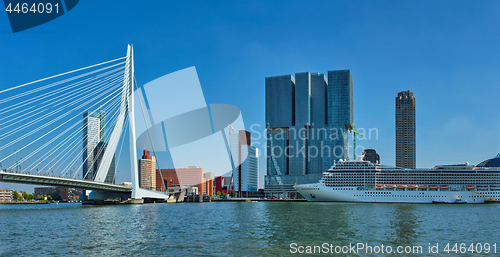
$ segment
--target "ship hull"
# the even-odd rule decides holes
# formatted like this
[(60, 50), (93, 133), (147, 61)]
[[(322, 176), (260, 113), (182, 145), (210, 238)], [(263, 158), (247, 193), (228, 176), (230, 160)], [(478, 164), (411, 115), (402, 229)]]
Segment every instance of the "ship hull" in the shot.
[[(358, 187), (329, 187), (325, 186), (321, 183), (295, 185), (294, 187), (299, 193), (310, 202), (348, 202), (371, 203), (431, 203), (435, 202), (450, 203), (455, 203), (459, 198), (468, 203), (484, 203), (485, 196), (479, 195), (470, 191), (415, 191), (391, 190), (361, 189)], [(492, 193), (497, 196), (500, 191)]]

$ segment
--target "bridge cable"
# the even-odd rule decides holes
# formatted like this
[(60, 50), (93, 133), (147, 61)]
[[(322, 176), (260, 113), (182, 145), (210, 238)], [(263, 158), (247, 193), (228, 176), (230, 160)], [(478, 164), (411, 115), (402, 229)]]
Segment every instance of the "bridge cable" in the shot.
[[(68, 165), (62, 170), (64, 171), (63, 174), (65, 174), (69, 171), (68, 168), (72, 166), (80, 156), (83, 156), (83, 152), (87, 149), (82, 149), (75, 158), (71, 161), (69, 165)], [(119, 112), (115, 111), (111, 118), (110, 123), (112, 124), (117, 122), (115, 122), (118, 118), (118, 116)], [(87, 157), (83, 160), (82, 164), (78, 167), (77, 172), (82, 167), (85, 162), (87, 162), (89, 155), (87, 155)], [(116, 106), (120, 104), (121, 102), (119, 98), (115, 100), (117, 102), (112, 105), (112, 106)], [(105, 130), (105, 126), (103, 126), (95, 136), (97, 136), (98, 133), (99, 135), (104, 128)], [(89, 169), (85, 175), (84, 173), (82, 179), (87, 175), (90, 170)], [(73, 178), (75, 177), (77, 173), (75, 171), (75, 175), (74, 173)], [(112, 130), (113, 129), (109, 129), (108, 132)], [(88, 140), (86, 139), (84, 138), (84, 140)]]
[(0, 91), (0, 93), (8, 92), (9, 91), (26, 86), (32, 84), (36, 83), (50, 79), (61, 76), (65, 75), (79, 71), (94, 67), (102, 65), (108, 63), (112, 62), (126, 58), (127, 57), (123, 57), (119, 58), (101, 63), (89, 66), (71, 71), (48, 77), (47, 78), (41, 79), (31, 82), (20, 85), (7, 89)]
[(152, 140), (151, 134), (150, 133), (149, 128), (142, 104), (140, 96), (139, 91), (135, 77), (134, 75), (133, 77), (134, 82), (136, 90), (136, 91), (143, 116), (144, 120), (147, 130), (151, 145), (153, 152), (155, 156), (156, 164), (158, 167), (158, 168), (160, 175), (162, 181), (161, 182), (166, 193), (166, 187), (165, 187), (163, 178), (161, 170), (158, 159), (154, 147)]
[[(89, 156), (87, 154), (87, 157), (82, 163), (78, 169), (79, 170), (88, 159)], [(82, 179), (87, 176), (90, 171), (90, 169), (86, 172), (88, 173), (83, 174), (83, 175)], [(125, 102), (125, 99), (121, 99), (121, 97), (119, 103), (122, 104)], [(81, 153), (82, 155), (84, 150), (83, 148), (79, 155), (76, 157), (80, 156)], [(119, 111), (116, 111), (114, 115), (120, 114), (119, 113)], [(117, 120), (118, 118), (118, 116), (117, 116), (112, 120)], [(113, 129), (108, 130), (108, 133), (114, 129), (114, 126)], [(75, 172), (76, 173), (72, 176), (75, 177), (77, 173)], [(72, 161), (74, 162), (77, 160), (75, 159)], [(102, 127), (101, 130), (99, 131), (102, 131)], [(115, 122), (114, 122), (112, 123), (117, 123)], [(66, 166), (65, 170), (67, 168)], [(122, 87), (121, 88), (122, 90)], [(118, 99), (117, 100), (118, 102)], [(116, 127), (116, 124), (115, 125)]]
[[(53, 141), (58, 138), (62, 135), (66, 133), (68, 130), (67, 128), (67, 130), (62, 133), (61, 133), (55, 137), (56, 138), (52, 140), (40, 147), (34, 152), (37, 152), (48, 145), (49, 144)], [(79, 121), (75, 122), (70, 128), (72, 128), (77, 125), (82, 123)], [(26, 160), (28, 158), (32, 156), (28, 155), (29, 156), (19, 163), (20, 164)], [(37, 163), (37, 165), (38, 165), (40, 158), (33, 164)], [(53, 151), (48, 151), (45, 155), (49, 154), (50, 156), (50, 152), (52, 152)], [(42, 166), (42, 170), (45, 169), (45, 168), (48, 164), (43, 167)], [(21, 149), (15, 152), (15, 153), (19, 152), (23, 149)], [(43, 161), (48, 158), (46, 157), (41, 161)], [(40, 173), (41, 170), (40, 169), (37, 173), (37, 174)], [(47, 134), (43, 136), (39, 138), (41, 138), (47, 135)], [(75, 118), (71, 118), (69, 121)], [(30, 169), (32, 165), (30, 165), (29, 167)], [(64, 142), (64, 141), (65, 140), (61, 141)], [(53, 150), (55, 148), (51, 149)], [(9, 157), (8, 155), (7, 159)], [(43, 157), (44, 156), (40, 157), (43, 158)], [(10, 168), (13, 166), (9, 167)], [(78, 132), (77, 130), (76, 132)], [(10, 156), (12, 156), (11, 154)], [(15, 163), (14, 165), (16, 165)]]
[[(68, 139), (72, 139), (75, 136), (77, 132), (80, 132), (77, 130), (68, 136), (49, 151), (48, 151), (41, 157), (33, 163), (26, 168), (28, 169), (39, 164), (39, 163), (44, 161), (47, 157), (44, 156), (48, 155), (46, 156), (50, 155), (51, 152), (56, 152), (64, 145), (62, 144), (71, 140)], [(41, 147), (40, 147), (29, 155), (28, 156), (27, 158), (32, 157), (30, 156), (38, 152), (47, 146), (47, 144), (46, 144)], [(72, 126), (73, 127), (81, 122), (79, 121)], [(65, 148), (63, 152), (68, 148), (71, 144)], [(62, 152), (61, 152), (57, 155), (59, 156)], [(61, 134), (60, 135), (56, 136), (59, 137), (60, 137)], [(63, 134), (65, 134), (65, 132), (61, 133)], [(40, 161), (43, 157), (44, 159)], [(62, 160), (61, 158), (58, 162), (61, 160)], [(67, 151), (66, 154), (68, 153)]]
[[(0, 100), (0, 104), (2, 104), (30, 94), (38, 92), (46, 89), (49, 88), (60, 85), (73, 80), (78, 79), (85, 76), (99, 72), (118, 65), (122, 64), (124, 63), (119, 63), (108, 67), (97, 70), (84, 74), (73, 77), (60, 81), (52, 83), (48, 85), (36, 88), (27, 92), (20, 93), (16, 95)], [(64, 87), (62, 88), (56, 89), (47, 93), (34, 97), (23, 102), (18, 103), (11, 105), (13, 106), (17, 106), (28, 101), (42, 97), (48, 94), (48, 93), (60, 91), (61, 90), (66, 88)], [(113, 72), (122, 70), (122, 68), (121, 67), (116, 69), (102, 73), (101, 75), (106, 75)], [(71, 84), (69, 86), (77, 84), (75, 83)], [(6, 112), (2, 112), (1, 114), (5, 113)], [(99, 76), (95, 76), (96, 78)], [(1, 110), (3, 111), (5, 108)]]
[[(0, 146), (0, 150), (4, 150), (7, 147), (21, 140), (34, 133), (47, 126), (68, 115), (73, 111), (69, 111), (71, 112), (67, 112), (62, 116), (57, 118), (51, 122), (47, 124), (45, 124), (40, 127), (9, 143), (1, 147)], [(9, 155), (0, 161), (1, 162), (10, 157), (16, 153), (34, 143), (45, 136), (68, 122), (74, 118), (72, 118), (67, 121), (61, 124), (47, 133), (31, 142), (15, 152)], [(83, 105), (87, 103), (92, 102), (93, 98), (92, 100), (86, 102), (78, 107), (76, 108), (81, 108)], [(97, 98), (100, 98), (102, 94), (97, 96), (93, 99)], [(92, 107), (101, 101), (99, 101), (91, 106)]]
[[(117, 112), (113, 112), (115, 113), (111, 116), (110, 122), (112, 125), (117, 118)], [(120, 103), (117, 100), (116, 103), (112, 104), (113, 105), (107, 108), (108, 109), (104, 109), (105, 113), (111, 113), (107, 111)], [(62, 165), (66, 162), (67, 158), (59, 164), (55, 169), (57, 170)], [(56, 165), (67, 155), (67, 152), (64, 156), (55, 163), (53, 164)], [(76, 143), (71, 149), (75, 148), (76, 146), (80, 145), (80, 142), (76, 141)], [(75, 157), (77, 158), (83, 153), (84, 149), (82, 149), (82, 151)], [(63, 175), (67, 173), (66, 169), (62, 169), (64, 170), (60, 172), (63, 174)], [(99, 133), (104, 129), (105, 129), (104, 125), (103, 128), (100, 128)], [(64, 151), (70, 146), (72, 145), (68, 145), (65, 149)], [(56, 159), (62, 152), (55, 157)], [(73, 152), (74, 152), (74, 150), (70, 151)], [(78, 132), (80, 131), (76, 131), (74, 132)], [(74, 136), (75, 135), (71, 136), (74, 137)], [(86, 138), (83, 139), (86, 140)]]
[[(74, 92), (79, 90), (71, 91), (61, 96), (70, 95), (60, 99), (58, 99), (62, 96), (55, 97), (53, 99), (40, 103), (41, 107), (24, 114), (20, 115), (18, 114), (23, 112), (21, 111), (8, 116), (15, 116), (15, 118), (9, 120), (4, 122), (5, 123), (0, 124), (0, 131), (20, 122), (26, 120), (30, 118), (39, 116), (39, 114), (44, 113), (51, 108), (50, 107), (54, 108), (65, 103), (74, 99), (79, 99), (81, 102), (81, 96), (89, 95), (87, 91), (95, 87), (100, 86), (97, 92), (102, 91), (108, 87), (100, 85), (111, 78), (114, 79), (108, 83), (112, 84), (114, 82), (119, 79), (120, 73), (115, 77), (110, 77), (105, 79), (100, 82), (96, 82), (89, 84), (93, 87), (83, 89), (78, 93)], [(32, 114), (24, 118), (20, 119), (28, 114)], [(9, 123), (11, 125), (4, 126), (2, 125)], [(70, 103), (75, 104), (75, 102), (73, 101)], [(72, 93), (77, 93), (75, 94), (70, 94)], [(30, 113), (36, 112), (33, 114)], [(16, 121), (17, 119), (21, 120)]]

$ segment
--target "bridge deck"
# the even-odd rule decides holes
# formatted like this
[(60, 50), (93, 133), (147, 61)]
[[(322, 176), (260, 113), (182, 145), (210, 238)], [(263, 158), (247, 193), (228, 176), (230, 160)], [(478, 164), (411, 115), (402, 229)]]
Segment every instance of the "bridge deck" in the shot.
[(16, 183), (27, 184), (31, 184), (47, 186), (67, 187), (74, 188), (78, 188), (88, 190), (110, 191), (121, 192), (131, 192), (133, 188), (123, 185), (111, 184), (93, 181), (89, 181), (55, 176), (51, 176), (39, 175), (23, 173), (16, 173), (4, 171), (0, 171), (0, 182)]

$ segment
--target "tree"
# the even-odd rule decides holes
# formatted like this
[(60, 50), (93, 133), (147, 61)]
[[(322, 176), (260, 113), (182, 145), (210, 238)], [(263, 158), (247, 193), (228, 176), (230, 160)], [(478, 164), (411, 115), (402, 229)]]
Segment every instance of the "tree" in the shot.
[(22, 196), (24, 200), (28, 200), (29, 198), (29, 196), (27, 192), (23, 192), (22, 195)]
[(235, 192), (233, 191), (230, 193), (231, 197), (235, 197)]
[(221, 197), (221, 193), (222, 192), (218, 191), (216, 193), (216, 198), (220, 198)]
[(222, 197), (224, 198), (228, 197), (227, 196), (226, 192), (222, 192)]
[(17, 191), (13, 191), (13, 199), (16, 200), (20, 198), (20, 196), (18, 192)]

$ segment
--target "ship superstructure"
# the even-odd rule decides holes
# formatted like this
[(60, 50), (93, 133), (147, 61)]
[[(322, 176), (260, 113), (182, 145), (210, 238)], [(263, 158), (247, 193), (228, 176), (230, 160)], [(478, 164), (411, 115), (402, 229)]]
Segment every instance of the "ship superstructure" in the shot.
[(475, 166), (471, 166), (467, 163), (455, 165), (441, 165), (427, 169), (409, 169), (387, 166), (362, 160), (362, 157), (354, 161), (345, 161), (341, 160), (333, 165), (328, 171), (324, 172), (322, 177), (318, 183), (298, 185), (294, 188), (309, 201), (334, 201), (357, 202), (386, 202), (427, 203), (437, 202), (448, 203), (484, 203), (486, 199), (500, 198), (500, 154), (495, 157), (485, 161)]

